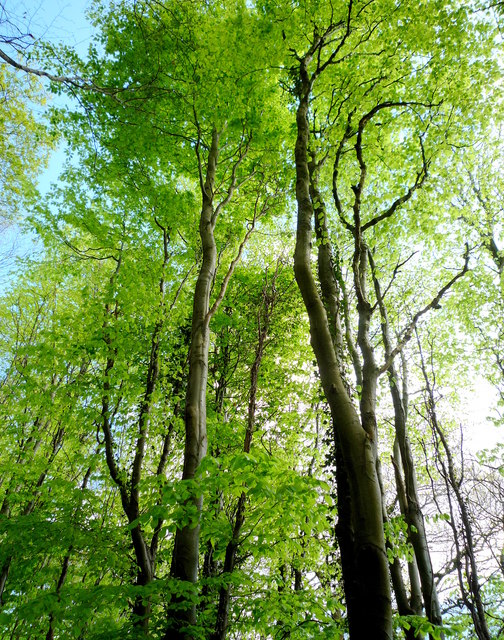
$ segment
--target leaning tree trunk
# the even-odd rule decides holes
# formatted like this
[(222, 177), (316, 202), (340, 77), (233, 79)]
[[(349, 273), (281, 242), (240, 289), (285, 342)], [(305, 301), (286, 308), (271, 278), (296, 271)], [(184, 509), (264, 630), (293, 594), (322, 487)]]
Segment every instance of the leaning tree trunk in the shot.
[(334, 427), (348, 479), (354, 537), (352, 546), (354, 574), (353, 579), (356, 591), (352, 602), (347, 603), (351, 640), (390, 640), (392, 636), (392, 613), (388, 563), (385, 547), (382, 519), (381, 494), (376, 468), (374, 435), (365, 431), (345, 387), (335, 351), (326, 312), (318, 291), (311, 267), (311, 250), (313, 207), (310, 195), (310, 179), (308, 163), (308, 144), (309, 138), (308, 109), (311, 84), (307, 69), (310, 58), (307, 54), (300, 62), (301, 92), (296, 116), (297, 136), (295, 151), (296, 177), (296, 197), (298, 209), (297, 237), (294, 261), (295, 275), (309, 316), (311, 341), (318, 365), (323, 389), (330, 408)]
[[(324, 200), (319, 188), (320, 171), (326, 159), (317, 160), (316, 152), (310, 150), (310, 160), (308, 165), (310, 178), (310, 196), (315, 215), (314, 224), (316, 237), (318, 242), (317, 259), (318, 276), (321, 292), (321, 299), (326, 315), (334, 349), (340, 371), (344, 369), (344, 351), (343, 334), (340, 317), (340, 308), (347, 302), (341, 299), (340, 284), (337, 280), (333, 249), (329, 236), (327, 221), (327, 211)], [(339, 434), (333, 423), (333, 435), (335, 474), (337, 493), (337, 521), (335, 533), (340, 551), (345, 596), (348, 610), (353, 611), (359, 598), (358, 580), (353, 549), (355, 539), (352, 518), (352, 502), (349, 481), (339, 439)], [(353, 361), (357, 383), (362, 386), (362, 367), (347, 326), (347, 341), (349, 349), (355, 354)], [(350, 393), (349, 385), (345, 383), (348, 393)]]

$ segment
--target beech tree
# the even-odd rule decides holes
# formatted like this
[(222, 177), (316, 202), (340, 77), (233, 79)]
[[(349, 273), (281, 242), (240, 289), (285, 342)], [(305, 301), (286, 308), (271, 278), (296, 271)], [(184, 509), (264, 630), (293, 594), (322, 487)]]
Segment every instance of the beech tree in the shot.
[[(499, 556), (474, 542), (476, 536), (457, 456), (438, 420), (429, 375), (455, 376), (461, 397), (470, 382), (466, 351), (494, 336), (484, 312), (490, 279), (480, 267), (482, 261), (501, 275), (500, 211), (472, 163), (474, 144), (489, 145), (496, 116), (488, 111), (489, 95), (498, 104), (497, 33), (492, 11), (477, 4), (348, 0), (338, 5), (316, 2), (130, 2), (95, 3), (90, 14), (96, 34), (85, 61), (66, 47), (42, 46), (27, 60), (15, 39), (4, 43), (2, 72), (15, 83), (47, 81), (49, 90), (65, 95), (65, 106), (47, 110), (47, 120), (26, 130), (27, 143), (64, 136), (68, 158), (48, 197), (36, 200), (10, 176), (6, 188), (23, 194), (29, 227), (44, 246), (40, 255), (23, 262), (0, 303), (3, 443), (0, 471), (0, 622), (4, 638), (319, 638), (470, 637), (500, 637)], [(439, 548), (433, 523), (449, 524), (457, 552), (444, 570), (430, 550)], [(479, 372), (491, 381), (502, 371), (498, 329)], [(421, 357), (436, 326), (440, 337), (439, 352), (431, 351), (430, 371)], [(443, 590), (445, 582), (460, 592), (460, 600)], [(440, 508), (447, 499), (452, 506), (447, 518)], [(489, 483), (480, 490), (490, 495), (497, 485)], [(484, 208), (485, 225), (474, 211)]]

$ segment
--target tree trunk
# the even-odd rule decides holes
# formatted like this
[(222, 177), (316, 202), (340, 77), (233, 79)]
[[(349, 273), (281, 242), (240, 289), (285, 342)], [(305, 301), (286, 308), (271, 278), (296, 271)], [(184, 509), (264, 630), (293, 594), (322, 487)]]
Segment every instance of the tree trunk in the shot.
[(294, 266), (296, 278), (303, 298), (310, 322), (311, 343), (317, 360), (323, 389), (331, 411), (332, 418), (348, 480), (354, 537), (352, 546), (354, 565), (355, 600), (347, 603), (351, 639), (356, 640), (374, 638), (378, 640), (392, 640), (392, 617), (388, 562), (386, 554), (382, 520), (382, 499), (376, 470), (374, 434), (366, 432), (346, 390), (339, 367), (325, 309), (319, 295), (311, 267), (311, 248), (313, 209), (310, 193), (310, 180), (308, 164), (308, 143), (309, 139), (308, 108), (311, 85), (307, 69), (309, 59), (307, 55), (300, 63), (301, 92), (296, 116), (297, 136), (295, 151), (296, 177), (296, 197), (298, 209), (298, 222)]
[[(485, 606), (481, 597), (481, 589), (475, 555), (475, 549), (471, 517), (461, 488), (462, 484), (463, 473), (459, 476), (456, 471), (453, 456), (448, 442), (438, 421), (436, 409), (436, 402), (421, 349), (420, 348), (421, 367), (426, 385), (426, 396), (425, 403), (428, 419), (430, 423), (436, 443), (436, 452), (442, 477), (445, 483), (450, 513), (450, 525), (453, 531), (456, 550), (459, 557), (465, 556), (465, 576), (467, 584), (467, 589), (463, 579), (461, 563), (457, 563), (457, 570), (462, 599), (465, 605), (469, 609), (478, 640), (491, 640), (490, 634), (486, 620)], [(452, 491), (455, 497), (461, 521), (461, 541), (459, 541), (451, 495)], [(441, 451), (441, 446), (445, 453), (446, 463), (443, 457)]]
[[(207, 450), (206, 411), (206, 392), (208, 369), (209, 331), (209, 309), (210, 295), (216, 267), (217, 253), (214, 235), (215, 222), (213, 204), (213, 195), (218, 155), (219, 134), (214, 130), (212, 136), (212, 144), (209, 155), (205, 182), (202, 186), (202, 206), (199, 229), (203, 252), (203, 256), (194, 294), (191, 341), (189, 357), (189, 368), (185, 412), (185, 438), (183, 480), (194, 480), (197, 469)], [(202, 508), (202, 496), (193, 495), (186, 505), (195, 509), (196, 519), (176, 531), (171, 571), (173, 577), (190, 585), (195, 585), (198, 580), (200, 516)], [(177, 602), (170, 612), (167, 631), (163, 640), (191, 639), (191, 632), (186, 632), (185, 627), (196, 624), (196, 605), (192, 603)]]
[[(73, 551), (73, 544), (70, 544), (64, 557), (59, 577), (56, 586), (56, 594), (58, 602), (61, 600), (61, 589), (63, 588), (68, 572), (70, 562), (70, 558)], [(46, 636), (46, 640), (53, 640), (54, 636), (55, 618), (54, 611), (51, 610), (49, 617), (49, 621), (48, 630)], [(92, 470), (90, 466), (84, 476), (81, 486), (81, 490), (84, 491), (87, 487), (87, 486)], [(76, 510), (74, 515), (75, 517), (80, 509), (80, 504)]]
[[(399, 388), (399, 375), (393, 362), (388, 369), (389, 388), (394, 408), (394, 420), (396, 440), (400, 454), (400, 460), (395, 460), (395, 465), (396, 480), (400, 480), (401, 466), (404, 474), (404, 487), (397, 489), (400, 494), (399, 503), (408, 528), (408, 537), (413, 547), (420, 580), (425, 613), (429, 622), (438, 626), (442, 625), (442, 619), (428, 543), (424, 523), (424, 519), (419, 500), (415, 467), (407, 430), (407, 394), (406, 379), (403, 379), (403, 394)], [(386, 360), (390, 357), (392, 348), (389, 332), (388, 318), (378, 280), (374, 277), (375, 289), (382, 317), (382, 334), (384, 343)]]
[[(408, 570), (410, 585), (410, 605), (412, 610), (415, 615), (422, 615), (423, 611), (423, 602), (419, 574), (417, 565), (414, 558), (408, 565)], [(399, 465), (401, 459), (399, 445), (396, 438), (394, 442), (394, 455), (392, 459), (396, 484), (396, 488), (398, 500), (400, 507), (401, 514), (405, 514), (407, 510), (407, 502), (403, 479)]]
[[(256, 421), (257, 396), (258, 376), (263, 356), (266, 340), (268, 335), (272, 311), (275, 302), (274, 294), (269, 295), (265, 286), (263, 291), (262, 306), (263, 315), (259, 310), (258, 319), (259, 336), (254, 359), (250, 373), (250, 382), (247, 421), (243, 450), (246, 454), (250, 452)], [(242, 491), (236, 509), (231, 540), (227, 543), (223, 571), (224, 575), (230, 575), (235, 568), (237, 551), (239, 546), (240, 533), (245, 520), (246, 494)], [(230, 586), (224, 582), (219, 591), (219, 598), (215, 629), (210, 640), (225, 640), (229, 623)]]

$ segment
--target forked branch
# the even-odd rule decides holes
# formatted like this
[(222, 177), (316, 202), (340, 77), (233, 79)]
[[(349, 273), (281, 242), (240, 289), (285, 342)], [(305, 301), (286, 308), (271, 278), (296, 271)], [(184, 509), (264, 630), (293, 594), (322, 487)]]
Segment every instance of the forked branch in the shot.
[(420, 318), (431, 310), (438, 309), (440, 301), (443, 297), (461, 277), (465, 275), (469, 269), (469, 263), (470, 251), (467, 243), (464, 255), (464, 264), (462, 269), (445, 285), (440, 289), (431, 302), (416, 313), (409, 324), (403, 332), (402, 336), (394, 349), (390, 353), (385, 362), (379, 369), (379, 375), (385, 373), (391, 365), (394, 359), (402, 350), (411, 338)]

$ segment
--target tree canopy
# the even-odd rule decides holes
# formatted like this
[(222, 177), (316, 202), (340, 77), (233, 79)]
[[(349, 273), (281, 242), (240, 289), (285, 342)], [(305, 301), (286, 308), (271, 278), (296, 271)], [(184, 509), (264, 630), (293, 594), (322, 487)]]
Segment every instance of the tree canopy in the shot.
[[(479, 430), (490, 420), (500, 427), (504, 384), (503, 280), (504, 248), (501, 182), (502, 24), (500, 3), (423, 0), (280, 1), (95, 0), (89, 13), (95, 34), (86, 57), (57, 42), (30, 42), (18, 32), (0, 39), (3, 139), (0, 143), (0, 220), (21, 219), (43, 250), (19, 262), (0, 298), (0, 638), (8, 639), (281, 639), (504, 638), (503, 446), (470, 447), (472, 404), (485, 389), (494, 389), (495, 403), (479, 402)], [(65, 145), (66, 159), (47, 196), (37, 193), (36, 180), (55, 141)], [(45, 107), (45, 92), (63, 97)]]

